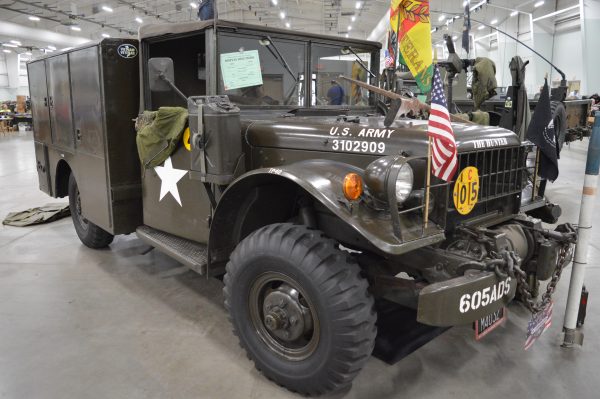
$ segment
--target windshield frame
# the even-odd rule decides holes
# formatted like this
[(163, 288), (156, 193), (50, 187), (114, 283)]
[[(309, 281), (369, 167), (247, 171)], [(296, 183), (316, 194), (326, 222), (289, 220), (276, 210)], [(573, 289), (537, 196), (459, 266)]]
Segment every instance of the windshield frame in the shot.
[(304, 74), (304, 80), (302, 86), (304, 104), (290, 105), (249, 105), (237, 104), (242, 109), (269, 109), (273, 110), (290, 109), (305, 109), (314, 108), (332, 109), (367, 110), (375, 107), (375, 97), (369, 91), (369, 106), (362, 106), (312, 105), (311, 81), (312, 77), (312, 49), (313, 45), (320, 45), (343, 48), (349, 46), (354, 49), (358, 48), (367, 50), (371, 55), (370, 66), (370, 70), (377, 77), (372, 79), (371, 83), (377, 85), (379, 78), (380, 48), (374, 44), (370, 44), (367, 42), (356, 42), (351, 40), (345, 41), (334, 39), (305, 37), (301, 35), (283, 34), (278, 32), (257, 30), (244, 28), (233, 29), (228, 27), (217, 27), (215, 54), (213, 61), (215, 66), (214, 82), (215, 94), (222, 92), (220, 73), (221, 75), (220, 56), (221, 52), (220, 40), (223, 35), (230, 36), (239, 35), (246, 38), (250, 36), (254, 37), (258, 40), (267, 36), (276, 41), (280, 40), (293, 42), (304, 45), (305, 53), (304, 71), (297, 71)]

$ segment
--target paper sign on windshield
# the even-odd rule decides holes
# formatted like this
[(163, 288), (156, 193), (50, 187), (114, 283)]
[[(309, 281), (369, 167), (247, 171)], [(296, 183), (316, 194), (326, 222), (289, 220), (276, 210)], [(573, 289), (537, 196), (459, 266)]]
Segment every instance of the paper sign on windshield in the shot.
[(224, 90), (232, 90), (246, 87), (262, 85), (263, 83), (258, 50), (247, 51), (221, 54), (220, 58), (222, 75), (224, 83)]

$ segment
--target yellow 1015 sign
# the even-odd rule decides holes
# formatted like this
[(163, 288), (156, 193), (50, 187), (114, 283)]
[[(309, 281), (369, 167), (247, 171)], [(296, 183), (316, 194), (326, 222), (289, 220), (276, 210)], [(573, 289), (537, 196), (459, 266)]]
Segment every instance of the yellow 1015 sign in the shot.
[(468, 167), (463, 169), (456, 180), (453, 193), (454, 206), (461, 215), (466, 215), (471, 212), (478, 201), (479, 192), (480, 186), (478, 169), (474, 167)]

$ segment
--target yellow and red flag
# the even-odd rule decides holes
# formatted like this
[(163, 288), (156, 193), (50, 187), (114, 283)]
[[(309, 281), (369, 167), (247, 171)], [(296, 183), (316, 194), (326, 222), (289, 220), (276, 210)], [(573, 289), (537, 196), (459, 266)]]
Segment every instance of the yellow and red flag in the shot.
[(386, 60), (385, 58), (387, 68), (395, 68), (396, 66), (398, 43), (399, 17), (399, 5), (401, 0), (391, 0), (390, 13), (390, 26), (388, 30), (388, 43), (386, 51)]
[[(430, 91), (433, 77), (433, 63), (431, 37), (430, 10), (428, 0), (392, 0), (391, 21), (392, 30), (398, 26), (398, 19), (400, 17), (398, 35), (401, 62), (408, 66), (411, 72), (415, 77), (418, 86), (424, 92)], [(397, 12), (394, 13), (394, 5), (397, 4)]]

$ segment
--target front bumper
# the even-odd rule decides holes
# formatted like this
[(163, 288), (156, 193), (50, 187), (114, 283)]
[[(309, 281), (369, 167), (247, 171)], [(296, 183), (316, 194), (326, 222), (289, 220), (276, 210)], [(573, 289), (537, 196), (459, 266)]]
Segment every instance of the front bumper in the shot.
[(464, 276), (428, 285), (420, 291), (418, 299), (417, 321), (424, 324), (443, 327), (469, 324), (494, 312), (509, 303), (515, 296), (518, 281), (510, 276), (502, 277), (493, 272), (474, 272), (467, 272)]

